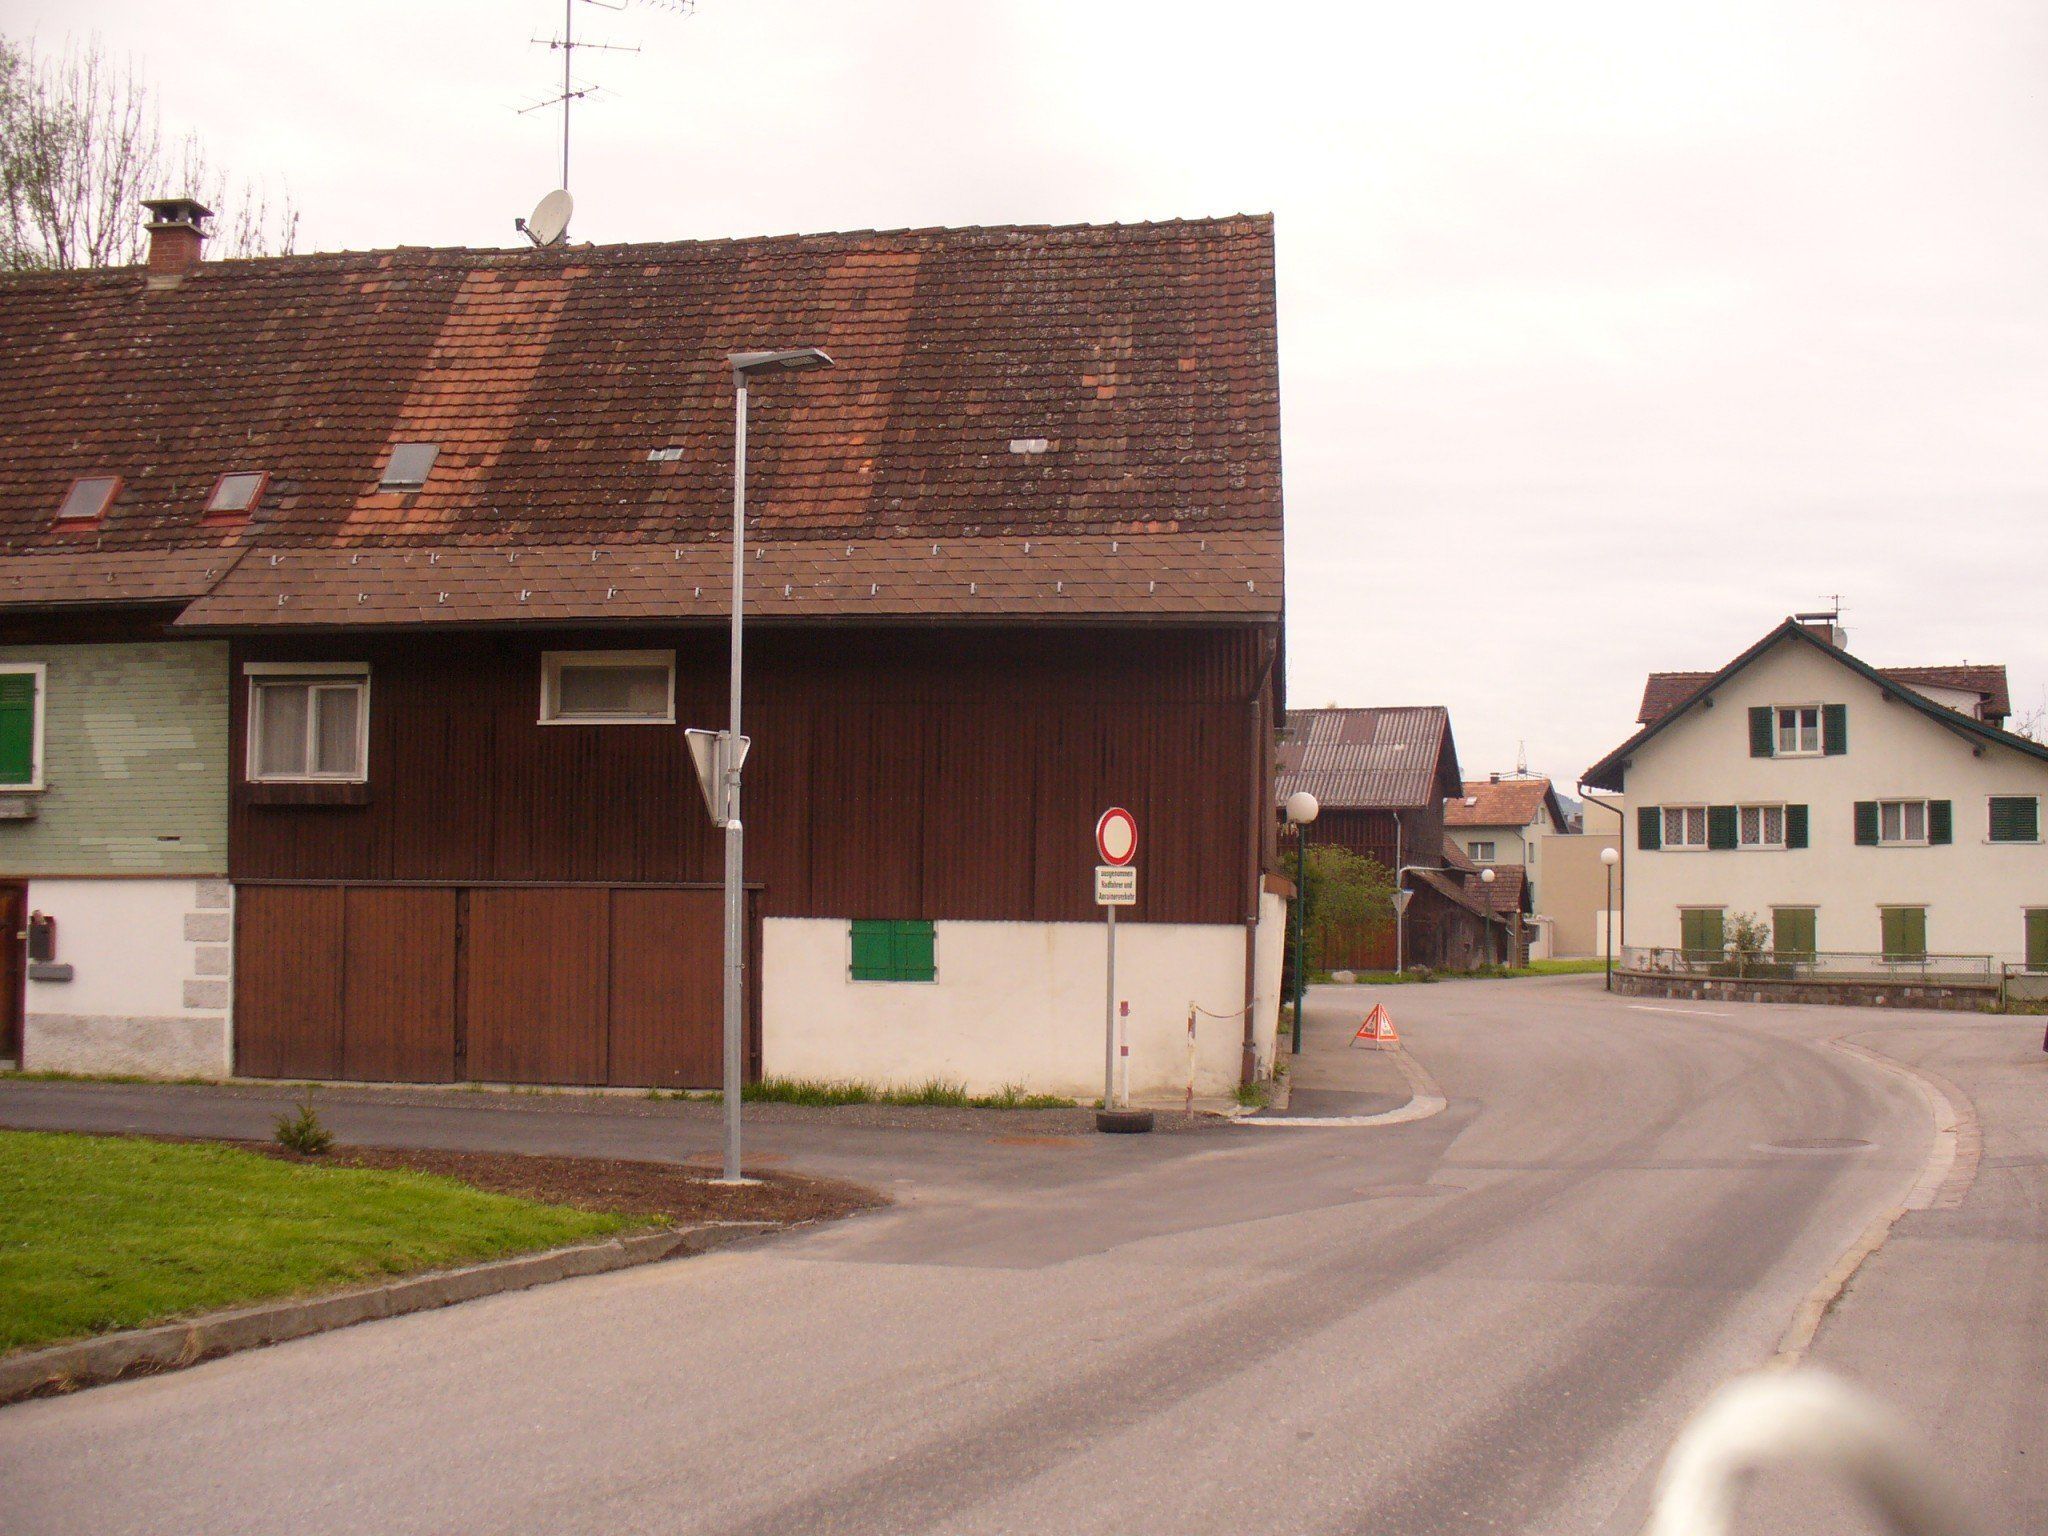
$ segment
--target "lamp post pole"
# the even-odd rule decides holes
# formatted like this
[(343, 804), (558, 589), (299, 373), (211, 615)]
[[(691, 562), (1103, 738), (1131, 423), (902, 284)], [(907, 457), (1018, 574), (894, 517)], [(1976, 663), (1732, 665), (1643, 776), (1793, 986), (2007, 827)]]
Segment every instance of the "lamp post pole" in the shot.
[(1614, 873), (1620, 856), (1616, 848), (1603, 848), (1600, 854), (1606, 877), (1606, 901), (1603, 916), (1605, 932), (1604, 952), (1605, 962), (1604, 970), (1605, 974), (1604, 987), (1608, 991), (1612, 992), (1614, 932)]
[(1307, 790), (1298, 790), (1288, 796), (1284, 804), (1285, 819), (1295, 827), (1297, 836), (1297, 877), (1294, 908), (1294, 986), (1291, 1053), (1297, 1055), (1301, 1052), (1305, 979), (1306, 843), (1308, 826), (1319, 816), (1320, 806), (1316, 797)]
[(743, 1184), (741, 1157), (742, 1107), (746, 1028), (744, 961), (744, 835), (741, 811), (743, 749), (742, 714), (745, 496), (749, 383), (755, 372), (831, 367), (831, 359), (817, 348), (792, 351), (735, 353), (728, 357), (735, 383), (735, 468), (733, 490), (732, 573), (729, 656), (729, 718), (719, 746), (718, 762), (723, 788), (724, 871), (723, 876), (723, 1154), (720, 1184)]

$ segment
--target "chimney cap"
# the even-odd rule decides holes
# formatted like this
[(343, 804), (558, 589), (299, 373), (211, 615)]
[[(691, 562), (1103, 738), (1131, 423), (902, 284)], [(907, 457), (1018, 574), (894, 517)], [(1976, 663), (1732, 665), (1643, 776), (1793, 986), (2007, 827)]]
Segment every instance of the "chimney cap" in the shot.
[(143, 205), (152, 215), (151, 228), (166, 227), (187, 227), (203, 232), (202, 222), (214, 216), (214, 211), (189, 196), (143, 200)]

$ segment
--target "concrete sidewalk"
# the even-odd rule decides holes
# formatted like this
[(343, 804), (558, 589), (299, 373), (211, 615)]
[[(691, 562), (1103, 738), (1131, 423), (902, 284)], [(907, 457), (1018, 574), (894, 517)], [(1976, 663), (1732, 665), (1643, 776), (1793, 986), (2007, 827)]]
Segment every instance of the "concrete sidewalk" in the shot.
[(1379, 990), (1365, 987), (1320, 986), (1311, 991), (1305, 1010), (1302, 1054), (1281, 1059), (1288, 1064), (1285, 1100), (1259, 1117), (1272, 1119), (1364, 1116), (1398, 1109), (1408, 1102), (1415, 1090), (1400, 1061), (1406, 1045), (1386, 1048), (1352, 1040), (1375, 1002), (1385, 1002), (1398, 1027), (1400, 1009)]

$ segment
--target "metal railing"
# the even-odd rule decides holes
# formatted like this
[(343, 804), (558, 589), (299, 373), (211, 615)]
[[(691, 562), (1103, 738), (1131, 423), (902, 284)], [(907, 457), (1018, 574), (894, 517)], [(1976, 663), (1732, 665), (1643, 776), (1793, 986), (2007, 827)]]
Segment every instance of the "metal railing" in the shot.
[(2048, 1003), (2048, 968), (2008, 963), (2002, 967), (2000, 978), (2000, 1005)]
[(1754, 1473), (1771, 1466), (1803, 1467), (1829, 1473), (1864, 1496), (1899, 1536), (1968, 1536), (1979, 1529), (1941, 1475), (1919, 1436), (1876, 1401), (1823, 1371), (1762, 1372), (1736, 1380), (1715, 1393), (1680, 1434), (1660, 1472), (1653, 1513), (1643, 1536), (1731, 1536), (1740, 1495)]
[(1620, 967), (1626, 971), (1658, 975), (1679, 974), (1728, 979), (1773, 980), (1871, 980), (1998, 985), (2003, 970), (1994, 956), (1980, 954), (1892, 954), (1861, 952), (1772, 950), (1739, 952), (1732, 948), (1701, 950), (1670, 947), (1625, 946), (1619, 951)]

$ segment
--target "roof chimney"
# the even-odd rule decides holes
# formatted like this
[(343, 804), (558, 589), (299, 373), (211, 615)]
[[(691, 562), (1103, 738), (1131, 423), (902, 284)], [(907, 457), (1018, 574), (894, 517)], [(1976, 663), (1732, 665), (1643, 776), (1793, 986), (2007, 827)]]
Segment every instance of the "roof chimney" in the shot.
[(1491, 772), (1489, 776), (1490, 783), (1498, 785), (1501, 781), (1501, 774), (1498, 772)]
[(1840, 623), (1840, 611), (1838, 607), (1834, 610), (1798, 613), (1793, 615), (1794, 621), (1824, 643), (1837, 648), (1846, 648), (1846, 633)]
[(202, 259), (202, 244), (208, 233), (204, 223), (213, 216), (212, 211), (191, 198), (144, 199), (144, 206), (150, 211), (151, 219), (146, 228), (150, 236), (147, 263), (151, 275), (177, 276)]

